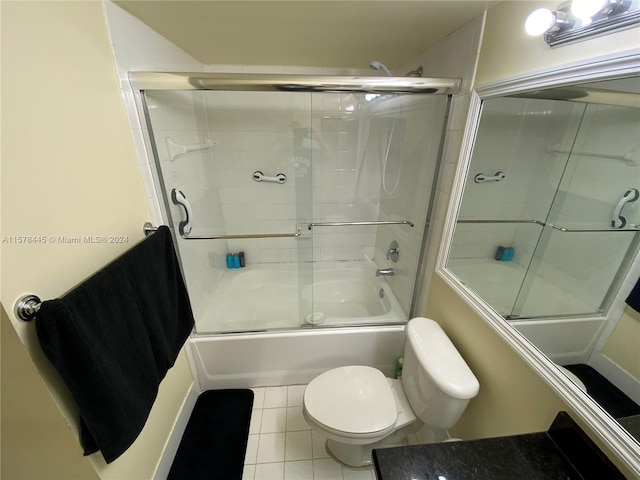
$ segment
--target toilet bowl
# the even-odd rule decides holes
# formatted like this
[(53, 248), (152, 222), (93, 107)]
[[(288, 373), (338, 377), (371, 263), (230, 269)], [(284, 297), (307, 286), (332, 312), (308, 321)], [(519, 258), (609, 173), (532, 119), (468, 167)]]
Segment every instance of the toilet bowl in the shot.
[(327, 450), (339, 461), (351, 467), (359, 467), (371, 464), (371, 452), (373, 448), (401, 444), (408, 434), (415, 432), (425, 425), (437, 429), (447, 429), (455, 424), (471, 398), (477, 394), (479, 387), (478, 381), (451, 342), (435, 321), (421, 317), (410, 320), (407, 326), (402, 380), (386, 378), (382, 372), (372, 367), (359, 365), (335, 368), (320, 375), (309, 383), (303, 396), (303, 415), (311, 428), (327, 438)]

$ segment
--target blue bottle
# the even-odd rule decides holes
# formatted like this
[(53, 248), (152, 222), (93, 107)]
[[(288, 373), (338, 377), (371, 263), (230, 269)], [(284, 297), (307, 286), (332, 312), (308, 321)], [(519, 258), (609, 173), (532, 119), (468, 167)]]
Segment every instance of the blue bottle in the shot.
[(228, 268), (230, 269), (233, 268), (233, 258), (231, 254), (228, 254), (226, 259), (227, 267)]
[(509, 261), (513, 260), (514, 256), (514, 249), (512, 247), (508, 247), (504, 249), (501, 260), (504, 261)]
[(240, 261), (239, 256), (238, 254), (234, 254), (233, 257), (233, 268), (240, 268)]

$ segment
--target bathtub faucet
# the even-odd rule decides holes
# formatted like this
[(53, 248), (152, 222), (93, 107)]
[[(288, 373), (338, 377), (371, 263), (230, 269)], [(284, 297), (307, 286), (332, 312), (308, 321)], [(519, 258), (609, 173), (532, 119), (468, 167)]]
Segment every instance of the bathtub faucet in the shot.
[(394, 269), (392, 268), (385, 268), (381, 269), (377, 269), (376, 272), (376, 276), (393, 276), (394, 274)]

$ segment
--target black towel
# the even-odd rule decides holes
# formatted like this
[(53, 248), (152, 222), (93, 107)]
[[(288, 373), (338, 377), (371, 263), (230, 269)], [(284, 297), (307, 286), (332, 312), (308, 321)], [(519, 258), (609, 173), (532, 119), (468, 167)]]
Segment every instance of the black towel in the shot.
[(626, 300), (626, 302), (629, 306), (635, 310), (640, 313), (640, 278), (639, 278)]
[(189, 300), (179, 268), (168, 227), (159, 227), (157, 232), (138, 244), (62, 298), (43, 302), (36, 321), (37, 336), (45, 354), (61, 375), (79, 408), (82, 444), (86, 456), (100, 450), (107, 463), (112, 462), (133, 443), (143, 428), (157, 395), (159, 384), (174, 363), (181, 348), (191, 332), (194, 322)]

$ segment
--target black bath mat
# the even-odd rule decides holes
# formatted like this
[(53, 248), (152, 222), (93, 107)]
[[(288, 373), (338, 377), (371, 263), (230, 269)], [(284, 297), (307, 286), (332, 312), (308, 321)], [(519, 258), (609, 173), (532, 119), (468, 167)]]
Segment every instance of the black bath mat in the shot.
[(241, 480), (249, 430), (253, 401), (253, 391), (246, 389), (206, 390), (198, 398), (190, 417), (168, 476), (168, 480)]
[(603, 376), (590, 366), (583, 364), (565, 365), (565, 367), (577, 376), (584, 384), (589, 394), (595, 400), (615, 419), (640, 414), (640, 406), (610, 382)]

